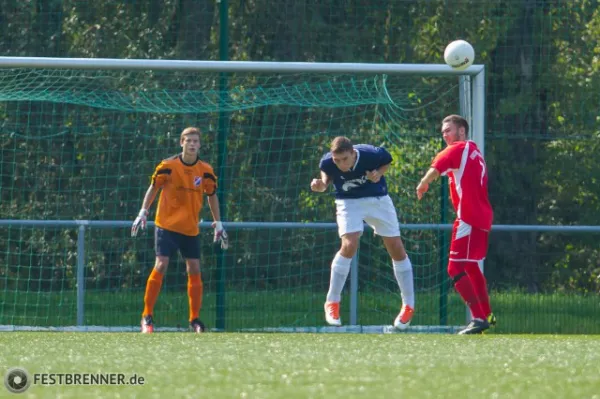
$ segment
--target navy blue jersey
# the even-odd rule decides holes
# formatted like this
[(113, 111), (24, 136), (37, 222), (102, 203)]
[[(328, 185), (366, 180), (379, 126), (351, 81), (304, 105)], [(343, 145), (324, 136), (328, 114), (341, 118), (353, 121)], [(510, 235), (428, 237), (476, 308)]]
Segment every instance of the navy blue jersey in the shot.
[(333, 161), (331, 151), (324, 155), (320, 162), (319, 168), (332, 179), (335, 190), (335, 197), (341, 199), (354, 198), (375, 197), (384, 196), (388, 194), (385, 177), (382, 176), (378, 183), (374, 183), (367, 179), (366, 172), (377, 169), (392, 162), (392, 156), (384, 148), (363, 144), (357, 144), (353, 146), (357, 153), (357, 159), (355, 165), (347, 172), (343, 172), (337, 167)]

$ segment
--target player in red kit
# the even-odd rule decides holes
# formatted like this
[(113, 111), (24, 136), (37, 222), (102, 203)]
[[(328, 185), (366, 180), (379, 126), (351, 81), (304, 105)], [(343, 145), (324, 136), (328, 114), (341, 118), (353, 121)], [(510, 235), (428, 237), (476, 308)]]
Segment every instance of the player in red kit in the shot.
[(462, 116), (450, 115), (443, 119), (441, 131), (447, 147), (436, 155), (429, 169), (416, 188), (419, 201), (429, 188), (429, 184), (439, 177), (445, 175), (449, 176), (450, 195), (457, 217), (453, 225), (448, 264), (448, 272), (453, 281), (455, 288), (471, 311), (472, 321), (458, 334), (479, 334), (496, 324), (496, 319), (491, 310), (486, 280), (478, 264), (484, 260), (487, 253), (489, 232), (492, 225), (493, 211), (488, 198), (488, 176), (485, 161), (475, 142), (468, 139), (469, 127), (468, 123)]

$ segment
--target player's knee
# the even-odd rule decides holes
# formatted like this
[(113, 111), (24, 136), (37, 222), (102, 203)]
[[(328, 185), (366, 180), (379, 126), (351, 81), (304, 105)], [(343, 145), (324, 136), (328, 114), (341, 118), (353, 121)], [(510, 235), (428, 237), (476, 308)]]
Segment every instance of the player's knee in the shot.
[[(451, 261), (448, 264), (448, 268), (447, 270), (448, 274), (453, 280), (455, 283), (455, 276), (459, 278), (456, 281), (458, 281), (462, 276), (466, 274), (465, 271), (465, 266), (463, 262), (459, 262)], [(459, 277), (458, 276), (460, 275), (461, 277)]]
[(407, 254), (402, 241), (400, 237), (384, 237), (384, 241), (390, 255), (394, 261), (403, 261), (407, 258)]
[(463, 262), (458, 262), (450, 261), (448, 267), (448, 273), (452, 280), (453, 285), (456, 285), (461, 279), (467, 275), (467, 273), (465, 269), (465, 263)]
[(342, 239), (342, 243), (340, 251), (339, 251), (341, 255), (347, 258), (351, 258), (355, 255), (358, 248), (358, 244), (360, 235), (352, 233), (353, 234), (345, 235)]
[(159, 272), (163, 274), (165, 274), (169, 264), (169, 257), (157, 256), (156, 259), (154, 268)]
[(349, 245), (351, 246), (342, 246), (339, 252), (340, 252), (341, 255), (347, 258), (353, 258), (357, 251), (357, 247), (353, 246)]
[(199, 274), (200, 272), (200, 263), (198, 259), (186, 259), (186, 270), (188, 274)]
[(456, 285), (460, 279), (462, 279), (465, 275), (466, 277), (466, 272), (462, 272), (454, 276), (451, 276), (453, 285)]

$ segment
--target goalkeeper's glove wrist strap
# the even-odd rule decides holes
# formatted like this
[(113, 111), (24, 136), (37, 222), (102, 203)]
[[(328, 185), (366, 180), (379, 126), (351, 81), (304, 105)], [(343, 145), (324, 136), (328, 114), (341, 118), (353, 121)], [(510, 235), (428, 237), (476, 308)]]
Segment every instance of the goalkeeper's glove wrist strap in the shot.
[(143, 208), (142, 208), (139, 213), (138, 215), (139, 217), (143, 217), (147, 216), (148, 212), (148, 210)]

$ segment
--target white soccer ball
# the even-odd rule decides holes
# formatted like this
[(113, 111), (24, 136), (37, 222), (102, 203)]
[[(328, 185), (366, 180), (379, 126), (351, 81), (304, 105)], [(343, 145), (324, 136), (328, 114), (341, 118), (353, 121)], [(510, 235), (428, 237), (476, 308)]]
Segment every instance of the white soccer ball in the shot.
[(447, 64), (456, 70), (463, 70), (467, 68), (473, 64), (475, 54), (473, 46), (465, 40), (457, 40), (448, 44), (444, 52), (444, 59)]

